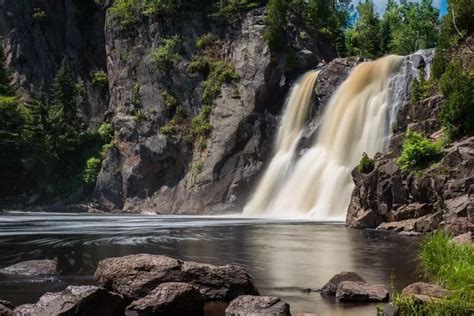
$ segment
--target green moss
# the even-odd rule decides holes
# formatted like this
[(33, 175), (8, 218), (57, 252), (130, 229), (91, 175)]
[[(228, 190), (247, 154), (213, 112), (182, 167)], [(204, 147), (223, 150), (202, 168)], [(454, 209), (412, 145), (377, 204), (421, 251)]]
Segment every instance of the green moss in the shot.
[(177, 46), (180, 41), (176, 35), (172, 37), (165, 37), (161, 38), (159, 46), (152, 49), (149, 55), (150, 60), (160, 71), (168, 70), (178, 61), (180, 57), (177, 51)]
[(106, 73), (102, 70), (96, 70), (90, 73), (91, 80), (91, 83), (94, 85), (101, 87), (106, 87), (108, 84), (108, 78)]
[(369, 157), (366, 153), (363, 153), (361, 160), (358, 166), (358, 169), (359, 173), (363, 174), (367, 174), (373, 171), (375, 166), (374, 160), (370, 158)]
[(400, 156), (397, 160), (397, 164), (401, 170), (406, 171), (418, 170), (426, 167), (440, 156), (442, 150), (442, 146), (441, 142), (433, 142), (426, 138), (420, 133), (407, 129), (402, 147), (402, 152)]

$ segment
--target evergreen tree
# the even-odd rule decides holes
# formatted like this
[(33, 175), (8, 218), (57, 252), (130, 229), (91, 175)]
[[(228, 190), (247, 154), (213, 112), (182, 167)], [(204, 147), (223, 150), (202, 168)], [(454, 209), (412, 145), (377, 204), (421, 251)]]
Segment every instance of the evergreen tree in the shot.
[(2, 44), (0, 41), (0, 95), (6, 96), (10, 96), (14, 95), (14, 92), (11, 86), (11, 82), (10, 73), (6, 66), (6, 60)]
[(286, 0), (269, 0), (267, 7), (267, 15), (265, 19), (266, 30), (264, 35), (266, 39), (271, 50), (275, 51), (279, 51), (285, 47), (285, 29), (287, 22), (287, 11), (288, 9)]
[(359, 16), (356, 26), (356, 31), (357, 45), (361, 56), (368, 58), (375, 58), (381, 55), (381, 24), (377, 12), (376, 14), (374, 3), (370, 0), (366, 0), (365, 2), (358, 5), (357, 9)]

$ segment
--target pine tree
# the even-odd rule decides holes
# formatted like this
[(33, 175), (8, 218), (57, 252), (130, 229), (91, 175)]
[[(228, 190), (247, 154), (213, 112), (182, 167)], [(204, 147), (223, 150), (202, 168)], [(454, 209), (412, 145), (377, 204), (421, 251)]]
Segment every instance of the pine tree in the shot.
[(375, 58), (381, 55), (381, 31), (380, 20), (375, 10), (374, 3), (370, 0), (366, 0), (365, 3), (360, 3), (357, 8), (359, 15), (359, 19), (356, 26), (356, 30), (357, 34), (359, 47), (360, 51), (360, 55), (367, 58)]
[(6, 64), (6, 60), (2, 44), (0, 41), (0, 95), (7, 96), (13, 96), (14, 92), (11, 86), (11, 82), (10, 71), (7, 69)]
[(267, 5), (267, 11), (268, 13), (265, 19), (266, 30), (264, 35), (266, 39), (271, 50), (278, 51), (284, 48), (285, 44), (285, 40), (284, 36), (285, 32), (285, 28), (287, 23), (287, 0), (270, 0)]

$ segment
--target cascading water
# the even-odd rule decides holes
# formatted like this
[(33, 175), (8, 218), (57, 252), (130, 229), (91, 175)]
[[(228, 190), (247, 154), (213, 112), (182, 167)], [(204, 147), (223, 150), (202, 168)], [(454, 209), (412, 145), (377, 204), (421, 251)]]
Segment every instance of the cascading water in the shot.
[(292, 218), (308, 217), (318, 220), (344, 220), (354, 185), (351, 178), (351, 171), (359, 162), (364, 151), (371, 156), (386, 149), (395, 115), (402, 101), (394, 93), (393, 82), (397, 80), (397, 73), (405, 57), (390, 55), (371, 62), (363, 63), (354, 68), (349, 77), (336, 91), (327, 105), (317, 137), (313, 145), (298, 159), (296, 149), (304, 128), (317, 74), (313, 71), (306, 74), (298, 81), (288, 100), (277, 138), (275, 154), (252, 198), (243, 210), (245, 215)]

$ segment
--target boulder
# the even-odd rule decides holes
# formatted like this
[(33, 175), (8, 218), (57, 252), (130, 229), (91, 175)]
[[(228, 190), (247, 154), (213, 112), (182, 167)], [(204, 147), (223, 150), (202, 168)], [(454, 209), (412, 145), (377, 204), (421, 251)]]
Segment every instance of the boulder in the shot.
[(470, 231), (466, 233), (455, 237), (453, 238), (453, 242), (455, 242), (457, 244), (468, 244), (472, 243), (473, 238), (472, 233)]
[(225, 312), (225, 316), (249, 316), (253, 315), (266, 316), (271, 316), (275, 315), (282, 316), (290, 316), (290, 308), (288, 304), (277, 297), (269, 296), (259, 296), (243, 295), (235, 299), (230, 303)]
[(8, 301), (0, 300), (0, 316), (13, 316), (14, 314), (13, 309), (14, 311), (14, 305)]
[(364, 282), (343, 281), (338, 284), (336, 294), (336, 298), (342, 301), (361, 302), (383, 302), (389, 300), (389, 293), (384, 285), (371, 285)]
[(245, 269), (236, 265), (217, 266), (193, 262), (186, 262), (165, 256), (144, 254), (140, 254), (121, 257), (105, 259), (99, 262), (94, 278), (97, 284), (111, 291), (124, 295), (126, 299), (132, 301), (144, 297), (160, 284), (170, 282), (184, 282), (196, 285), (207, 300), (220, 300), (229, 301), (241, 295), (249, 294), (258, 296), (258, 291), (254, 284), (252, 279)]
[(410, 285), (406, 287), (402, 290), (402, 295), (406, 296), (410, 296), (414, 298), (419, 303), (423, 304), (431, 302), (435, 300), (441, 299), (449, 295), (449, 291), (439, 286), (439, 285), (421, 282), (417, 282)]
[(336, 291), (339, 284), (340, 283), (344, 281), (351, 281), (367, 283), (366, 282), (361, 276), (354, 272), (347, 272), (343, 271), (343, 272), (337, 274), (332, 277), (321, 289), (321, 294), (327, 295), (328, 296), (332, 296), (336, 294)]
[(119, 295), (95, 286), (68, 286), (64, 291), (55, 293), (47, 293), (42, 296), (36, 304), (27, 304), (17, 307), (14, 311), (16, 315), (45, 315), (52, 316), (59, 315), (63, 316), (68, 315), (82, 316), (93, 315), (108, 316), (123, 315), (126, 305), (125, 300)]
[(145, 297), (132, 302), (128, 307), (127, 310), (136, 312), (139, 316), (164, 315), (203, 315), (204, 302), (205, 302), (204, 298), (197, 287), (186, 283), (178, 282), (162, 283), (152, 291)]
[(35, 276), (50, 276), (58, 274), (58, 268), (57, 261), (53, 260), (28, 260), (7, 267), (0, 270), (0, 274), (7, 275)]

